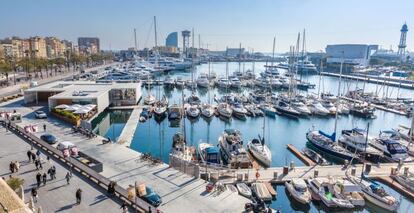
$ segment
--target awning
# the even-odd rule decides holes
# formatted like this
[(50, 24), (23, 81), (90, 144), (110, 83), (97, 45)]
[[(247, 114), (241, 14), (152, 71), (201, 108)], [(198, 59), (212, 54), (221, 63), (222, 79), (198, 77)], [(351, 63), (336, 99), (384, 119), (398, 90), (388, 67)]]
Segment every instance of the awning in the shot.
[(55, 107), (57, 109), (65, 109), (69, 107), (69, 106), (70, 105), (62, 104)]

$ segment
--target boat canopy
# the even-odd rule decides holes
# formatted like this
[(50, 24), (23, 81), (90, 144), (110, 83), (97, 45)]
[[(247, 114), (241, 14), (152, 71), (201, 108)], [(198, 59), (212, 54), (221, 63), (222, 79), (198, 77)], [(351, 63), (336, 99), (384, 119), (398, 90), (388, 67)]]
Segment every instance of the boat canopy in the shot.
[(292, 178), (292, 184), (297, 188), (306, 188), (307, 186), (307, 185), (303, 179), (298, 179), (294, 178), (293, 180)]
[(333, 141), (335, 141), (336, 137), (336, 133), (335, 132), (331, 135), (327, 134), (320, 130), (319, 129), (319, 134), (320, 134), (332, 140)]
[(219, 148), (215, 146), (211, 146), (213, 147), (207, 147), (205, 150), (207, 154), (214, 154), (219, 153)]

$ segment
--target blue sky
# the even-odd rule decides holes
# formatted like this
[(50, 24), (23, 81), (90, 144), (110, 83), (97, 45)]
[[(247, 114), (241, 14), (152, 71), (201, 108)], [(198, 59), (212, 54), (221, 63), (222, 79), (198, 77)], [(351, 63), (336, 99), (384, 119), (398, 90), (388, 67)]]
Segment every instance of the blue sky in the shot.
[(198, 33), (201, 37), (201, 43), (213, 50), (223, 49), (227, 46), (232, 47), (238, 47), (239, 43), (244, 47), (252, 48), (256, 51), (271, 52), (273, 36), (276, 36), (276, 52), (288, 51), (290, 45), (295, 44), (297, 33), (306, 27), (307, 49), (311, 51), (323, 50), (327, 44), (342, 43), (363, 43), (378, 44), (387, 49), (392, 45), (393, 49), (398, 45), (401, 25), (406, 21), (410, 29), (407, 40), (408, 49), (414, 49), (414, 1), (409, 0), (259, 0), (79, 0), (2, 0), (0, 18), (0, 38), (16, 35), (22, 37), (37, 35), (44, 36), (54, 36), (75, 41), (78, 36), (98, 36), (101, 40), (102, 49), (119, 49), (133, 46), (133, 28), (137, 28), (139, 48), (154, 45), (154, 34), (151, 28), (153, 16), (157, 16), (158, 34), (158, 41), (163, 44), (168, 33), (181, 30), (194, 28), (196, 36), (195, 45), (198, 46)]

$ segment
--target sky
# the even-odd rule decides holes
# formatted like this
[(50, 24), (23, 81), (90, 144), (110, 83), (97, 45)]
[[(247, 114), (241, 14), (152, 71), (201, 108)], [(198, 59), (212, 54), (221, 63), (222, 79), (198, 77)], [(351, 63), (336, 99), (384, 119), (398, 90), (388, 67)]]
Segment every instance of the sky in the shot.
[[(353, 43), (366, 44), (377, 44), (386, 49), (397, 49), (402, 23), (407, 22), (409, 30), (407, 38), (407, 50), (414, 50), (414, 0), (249, 0), (35, 0), (2, 0), (0, 18), (0, 38), (12, 36), (26, 37), (38, 35), (43, 36), (53, 36), (73, 41), (82, 36), (100, 37), (101, 43), (101, 49), (114, 50), (124, 49), (134, 46), (133, 28), (137, 28), (137, 38), (139, 48), (154, 46), (154, 39), (153, 16), (157, 17), (157, 36), (159, 44), (164, 45), (166, 37), (170, 32), (195, 29), (195, 47), (201, 46), (213, 50), (222, 50), (228, 47), (238, 47), (240, 43), (245, 49), (264, 52), (272, 52), (273, 37), (276, 37), (276, 52), (287, 52), (291, 45), (295, 45), (298, 33), (306, 29), (306, 50), (311, 51), (323, 51), (327, 44)], [(200, 34), (201, 42), (197, 41)]]

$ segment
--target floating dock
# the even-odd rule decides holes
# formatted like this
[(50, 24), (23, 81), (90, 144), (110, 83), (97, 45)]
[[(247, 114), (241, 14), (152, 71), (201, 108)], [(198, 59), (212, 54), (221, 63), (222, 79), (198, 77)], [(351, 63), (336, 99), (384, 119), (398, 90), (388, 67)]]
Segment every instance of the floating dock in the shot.
[(271, 195), (272, 197), (276, 197), (277, 196), (277, 192), (276, 191), (273, 187), (269, 182), (264, 182), (264, 184)]
[(374, 179), (376, 179), (381, 182), (387, 185), (397, 191), (403, 194), (409, 198), (413, 200), (414, 198), (414, 193), (410, 191), (410, 190), (403, 186), (395, 180), (393, 178), (389, 177), (378, 177)]
[(315, 162), (310, 159), (295, 147), (291, 144), (287, 144), (287, 149), (289, 150), (305, 164), (305, 165), (310, 166), (315, 166), (316, 164)]

